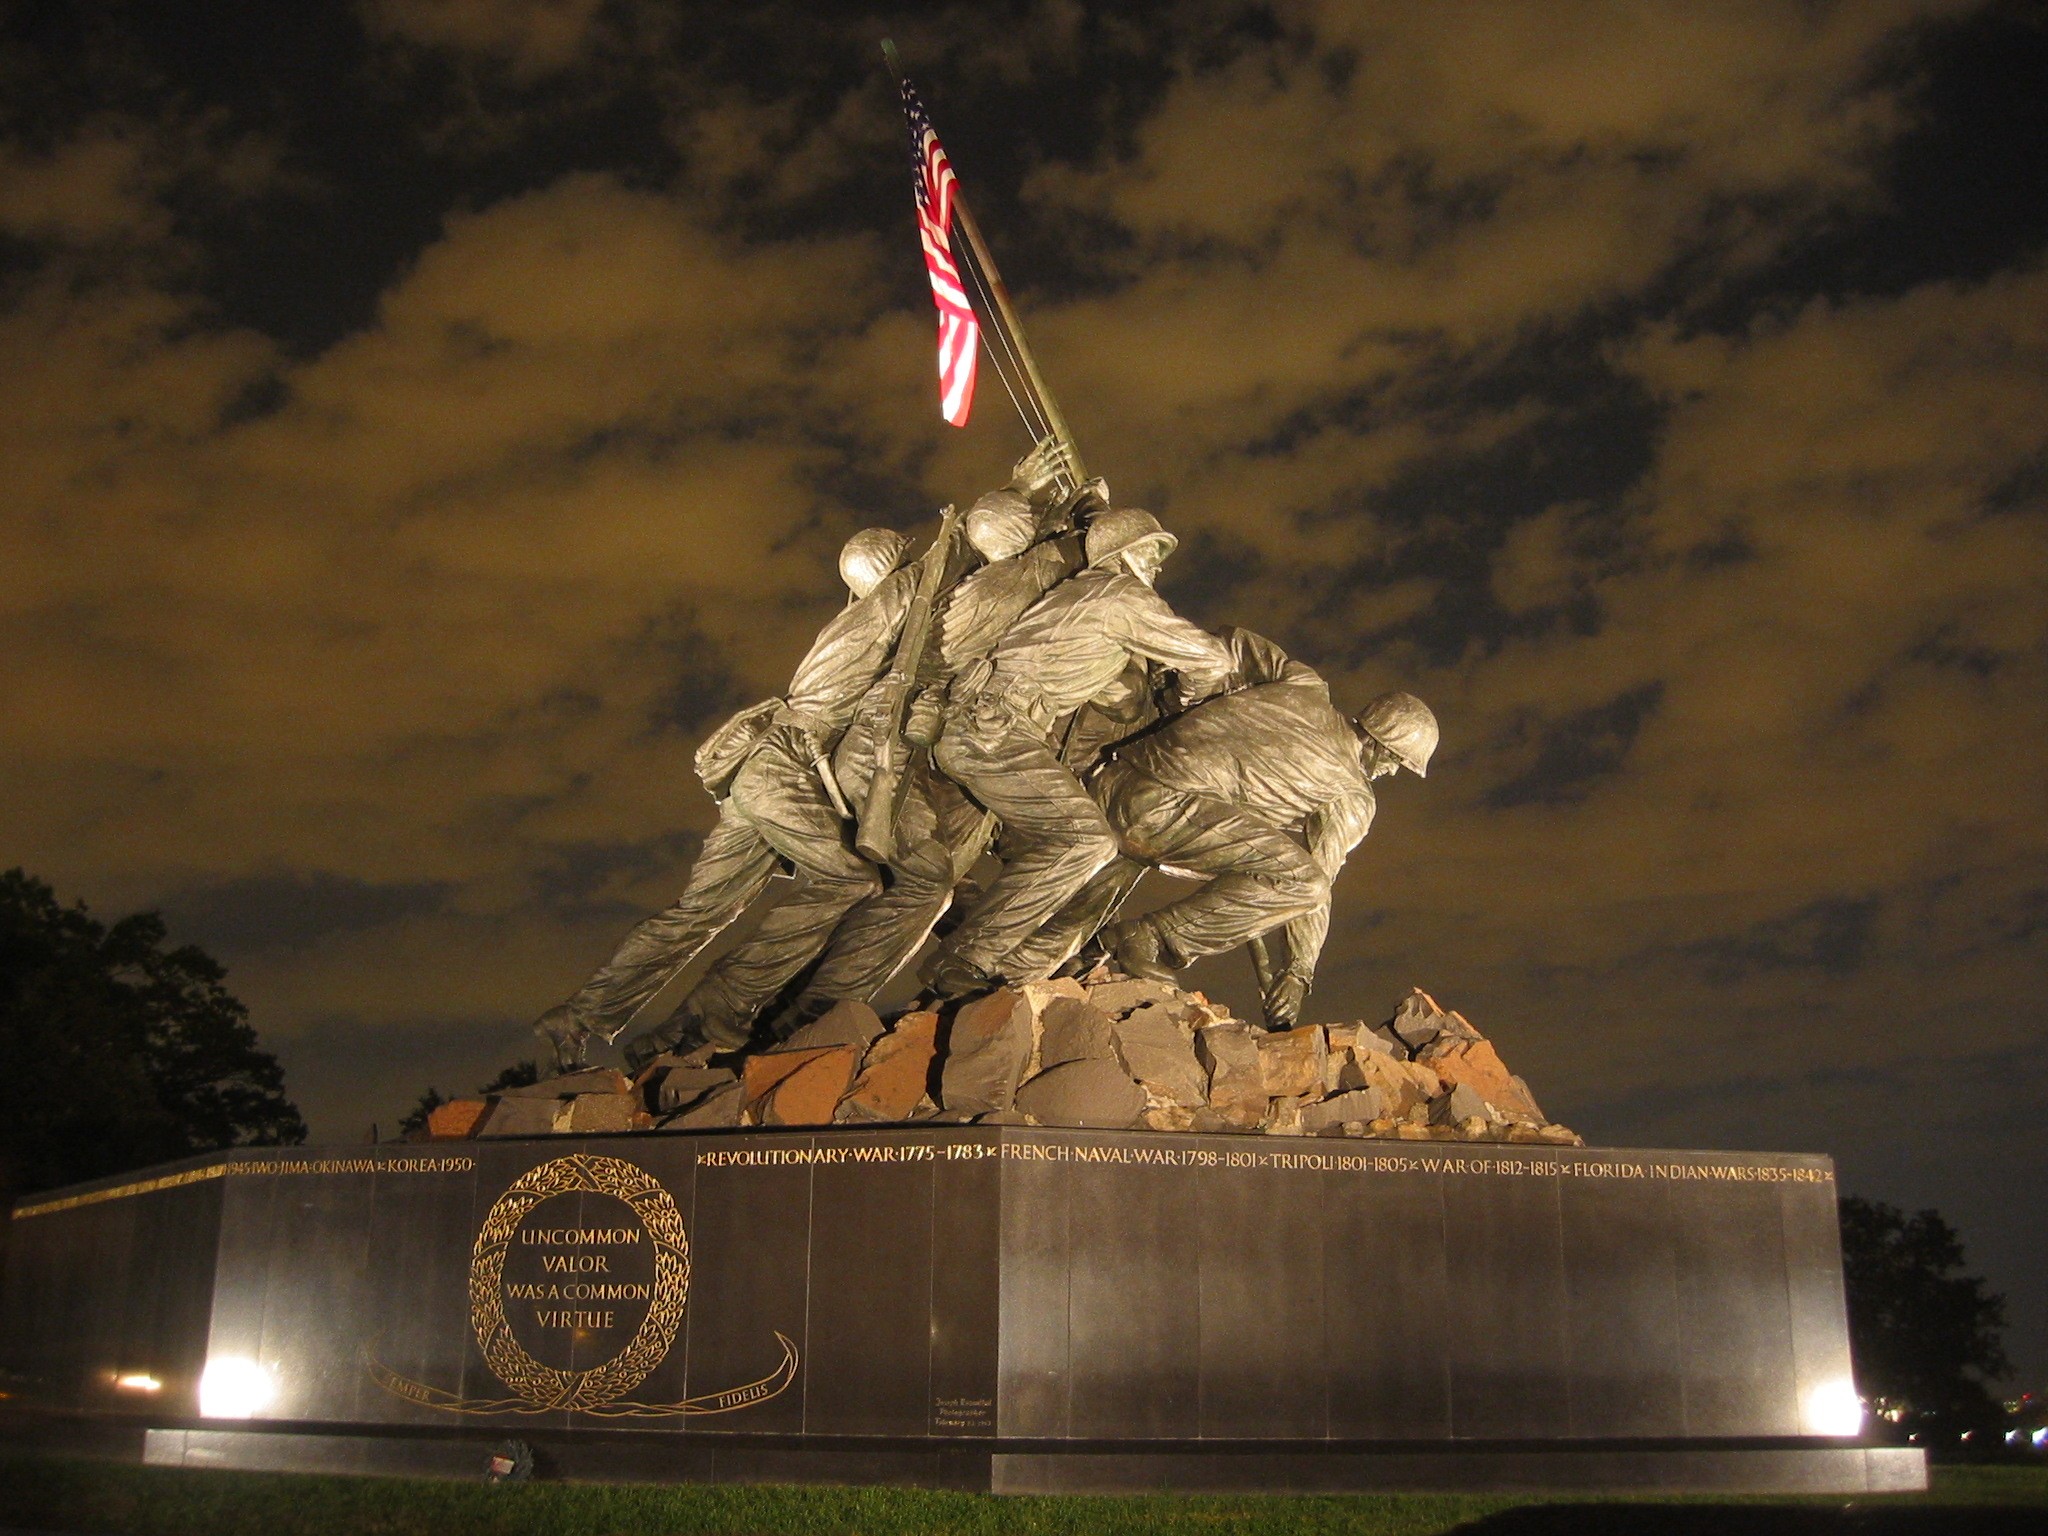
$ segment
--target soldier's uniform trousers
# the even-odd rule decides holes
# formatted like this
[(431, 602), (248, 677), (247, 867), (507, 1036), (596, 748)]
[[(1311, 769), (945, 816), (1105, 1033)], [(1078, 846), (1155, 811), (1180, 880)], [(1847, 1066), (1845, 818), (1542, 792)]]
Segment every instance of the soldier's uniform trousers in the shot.
[(933, 754), (938, 768), (1002, 822), (1002, 870), (945, 942), (943, 953), (990, 976), (1002, 976), (1005, 959), (1117, 855), (1117, 841), (1102, 811), (1026, 712), (985, 694), (952, 714)]
[[(1096, 774), (1092, 788), (1128, 856), (1149, 865), (1210, 878), (1195, 892), (1147, 915), (1176, 969), (1206, 955), (1226, 951), (1325, 904), (1330, 883), (1301, 840), (1288, 831), (1233, 803), (1164, 785), (1131, 764), (1113, 759)], [(1055, 923), (1084, 924), (1100, 891), (1085, 889)], [(1111, 865), (1099, 879), (1105, 884), (1121, 876), (1120, 865)]]
[[(896, 852), (884, 887), (856, 901), (831, 930), (820, 957), (816, 945), (791, 943), (768, 922), (712, 965), (682, 1010), (727, 1033), (745, 1026), (815, 957), (819, 961), (791, 1006), (776, 1019), (778, 1031), (786, 1033), (843, 999), (869, 1001), (916, 952), (947, 908), (962, 865), (970, 865), (988, 840), (985, 819), (954, 784), (936, 774), (925, 754), (918, 753), (907, 770), (909, 782), (896, 831)], [(863, 806), (875, 769), (875, 720), (858, 715), (833, 754), (835, 776), (852, 806)]]
[[(829, 801), (808, 756), (803, 732), (780, 724), (768, 732), (736, 775), (715, 827), (707, 834), (685, 890), (670, 907), (635, 926), (614, 955), (569, 1002), (596, 1032), (610, 1039), (760, 894), (785, 861), (795, 872), (795, 887), (767, 915), (752, 940), (778, 964), (795, 954), (784, 980), (817, 954), (849, 907), (881, 888), (878, 871), (851, 848), (845, 825)], [(670, 1031), (680, 1035), (683, 1022), (676, 1016), (654, 1036)]]

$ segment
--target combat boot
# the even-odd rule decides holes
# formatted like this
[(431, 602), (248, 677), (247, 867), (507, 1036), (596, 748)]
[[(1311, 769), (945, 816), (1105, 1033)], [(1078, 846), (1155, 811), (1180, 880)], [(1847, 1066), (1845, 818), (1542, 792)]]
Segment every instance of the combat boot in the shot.
[(1103, 931), (1102, 939), (1118, 967), (1131, 977), (1170, 983), (1177, 981), (1177, 970), (1166, 960), (1165, 943), (1155, 924), (1148, 917), (1140, 917), (1112, 925)]
[(534, 1033), (542, 1041), (553, 1058), (556, 1075), (564, 1075), (581, 1069), (585, 1063), (585, 1053), (588, 1042), (594, 1032), (586, 1018), (566, 1003), (547, 1010), (535, 1024)]

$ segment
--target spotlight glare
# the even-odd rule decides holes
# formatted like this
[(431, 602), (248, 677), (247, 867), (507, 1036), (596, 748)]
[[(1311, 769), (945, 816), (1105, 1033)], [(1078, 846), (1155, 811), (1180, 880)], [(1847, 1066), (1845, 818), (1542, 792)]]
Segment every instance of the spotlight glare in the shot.
[(199, 1409), (202, 1416), (212, 1418), (249, 1418), (259, 1413), (270, 1404), (276, 1394), (276, 1384), (270, 1372), (254, 1360), (237, 1356), (211, 1358), (207, 1363), (199, 1383)]
[(1807, 1433), (1832, 1437), (1853, 1437), (1862, 1434), (1865, 1408), (1856, 1394), (1853, 1382), (1845, 1378), (1838, 1378), (1820, 1384), (1809, 1391), (1804, 1400), (1802, 1418)]
[(160, 1390), (162, 1383), (156, 1378), (146, 1372), (129, 1372), (116, 1375), (114, 1383), (117, 1389), (153, 1393)]

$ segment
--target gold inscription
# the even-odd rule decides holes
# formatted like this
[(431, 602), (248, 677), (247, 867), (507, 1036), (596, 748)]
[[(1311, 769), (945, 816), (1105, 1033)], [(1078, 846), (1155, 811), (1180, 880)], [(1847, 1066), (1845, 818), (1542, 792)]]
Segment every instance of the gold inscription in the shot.
[(218, 1163), (66, 1197), (20, 1204), (12, 1212), (13, 1219), (19, 1220), (233, 1176), (306, 1175), (362, 1173), (380, 1174), (468, 1172), (476, 1168), (475, 1158), (464, 1156), (380, 1157), (256, 1160)]
[(1382, 1173), (1421, 1173), (1464, 1176), (1580, 1178), (1694, 1182), (1833, 1184), (1834, 1172), (1828, 1167), (1740, 1163), (1693, 1163), (1564, 1154), (1556, 1157), (1466, 1155), (1365, 1150), (1284, 1149), (1258, 1146), (1190, 1147), (1033, 1141), (847, 1145), (706, 1151), (700, 1154), (701, 1166), (750, 1168), (996, 1160), (1018, 1162), (1173, 1168)]

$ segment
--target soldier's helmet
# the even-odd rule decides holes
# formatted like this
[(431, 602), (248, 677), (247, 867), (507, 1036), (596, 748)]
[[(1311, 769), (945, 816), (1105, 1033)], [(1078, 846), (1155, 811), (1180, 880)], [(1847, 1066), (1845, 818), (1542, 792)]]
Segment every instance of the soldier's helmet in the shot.
[(839, 573), (855, 599), (866, 598), (889, 575), (901, 566), (910, 542), (907, 536), (893, 530), (882, 528), (868, 528), (853, 535), (844, 546), (839, 561)]
[(1108, 564), (1119, 556), (1144, 546), (1150, 546), (1155, 552), (1155, 563), (1162, 561), (1177, 548), (1178, 538), (1165, 530), (1149, 512), (1134, 508), (1114, 508), (1101, 513), (1090, 522), (1085, 537), (1085, 553), (1089, 567), (1098, 568)]
[(992, 562), (1015, 556), (1029, 547), (1036, 535), (1037, 520), (1026, 497), (1014, 490), (1004, 489), (984, 494), (970, 509), (965, 520), (965, 530), (968, 541), (985, 560)]
[(1358, 727), (1393, 754), (1400, 764), (1419, 776), (1426, 777), (1427, 765), (1439, 741), (1439, 727), (1435, 715), (1424, 702), (1412, 694), (1398, 691), (1388, 693), (1372, 701), (1357, 717)]

